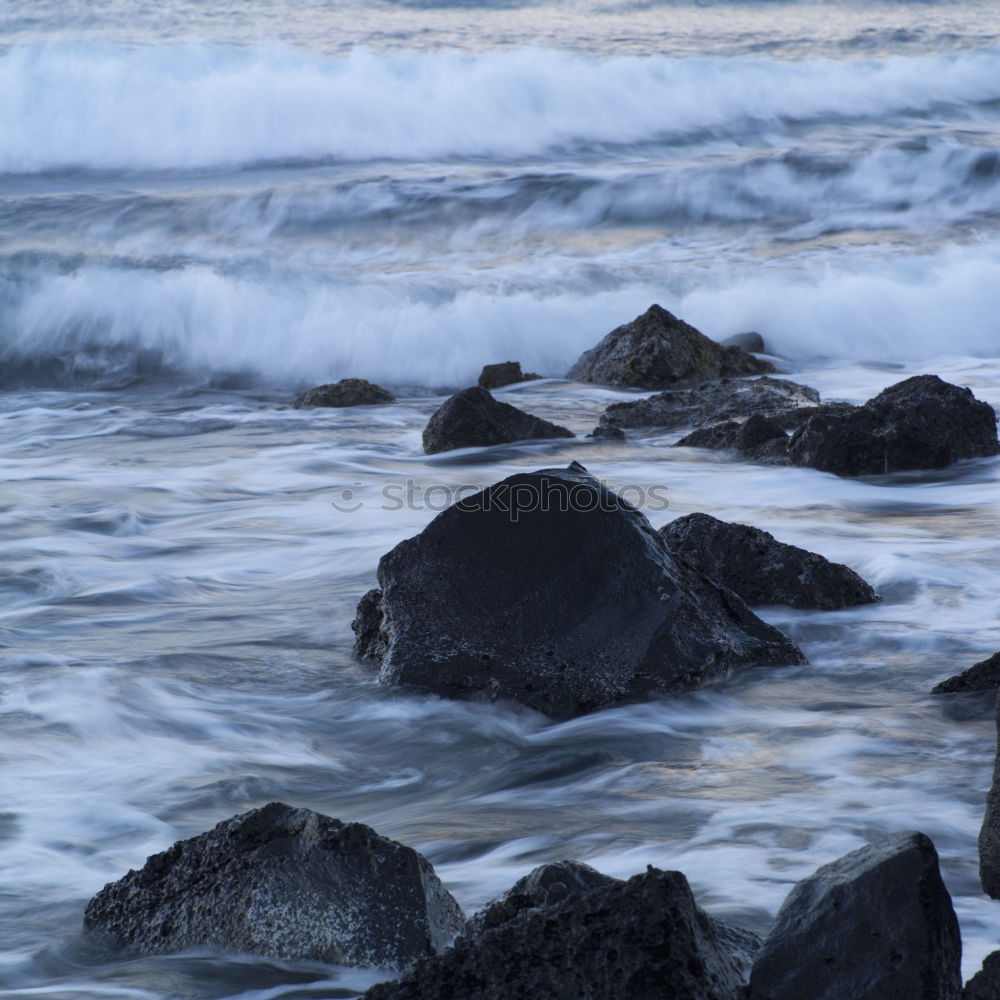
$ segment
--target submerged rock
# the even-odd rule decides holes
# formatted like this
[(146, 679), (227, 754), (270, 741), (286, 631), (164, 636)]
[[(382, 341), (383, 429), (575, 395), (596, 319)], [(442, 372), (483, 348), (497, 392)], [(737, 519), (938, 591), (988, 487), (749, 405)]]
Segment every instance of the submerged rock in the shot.
[(391, 403), (396, 401), (394, 395), (379, 385), (357, 378), (348, 378), (332, 384), (325, 384), (308, 390), (299, 395), (293, 402), (293, 408), (326, 407), (345, 407)]
[(988, 658), (973, 665), (966, 670), (939, 683), (932, 689), (932, 693), (950, 693), (957, 692), (995, 690), (1000, 688), (1000, 650)]
[(511, 361), (484, 366), (478, 379), (478, 385), (482, 388), (490, 390), (525, 381), (541, 379), (540, 375), (522, 372), (520, 362)]
[(403, 968), (445, 946), (464, 923), (460, 907), (437, 879), (429, 862), (411, 848), (384, 838), (363, 824), (346, 823), (303, 809), (273, 803), (219, 824), (212, 830), (174, 845), (98, 893), (87, 905), (83, 925), (112, 945), (133, 954), (166, 954), (190, 948), (211, 948), (226, 952), (246, 952), (286, 959), (306, 959), (351, 966)]
[(419, 535), (401, 542), (378, 563), (379, 596), (365, 595), (354, 623), (357, 653), (381, 660), (380, 681), (415, 684), (448, 696), (481, 691), (492, 697), (509, 698), (552, 715), (571, 715), (635, 697), (692, 688), (744, 666), (806, 662), (800, 650), (778, 631), (760, 620), (730, 591), (711, 582), (671, 555), (642, 513), (612, 493), (575, 462), (567, 468), (517, 474), (443, 511)]
[(728, 421), (697, 429), (676, 442), (676, 447), (697, 447), (713, 449), (735, 449), (745, 458), (777, 464), (787, 463), (787, 433), (777, 421), (755, 413), (745, 421)]
[[(507, 1000), (530, 997), (543, 1000), (741, 1000), (744, 991), (739, 959), (730, 952), (717, 924), (696, 905), (684, 875), (651, 868), (624, 883), (569, 861), (535, 870), (472, 922), (446, 953), (418, 963), (401, 981), (376, 985), (364, 995), (367, 1000)], [(741, 930), (743, 946), (755, 936)]]
[(760, 374), (774, 371), (773, 365), (752, 356), (740, 347), (720, 345), (658, 305), (652, 305), (647, 311), (631, 322), (618, 327), (605, 336), (598, 345), (584, 353), (568, 372), (567, 378), (579, 381), (647, 389), (661, 389), (674, 384), (731, 376)]
[(725, 522), (703, 513), (694, 513), (676, 519), (660, 529), (660, 535), (671, 552), (682, 557), (715, 582), (734, 591), (750, 605), (786, 604), (792, 607), (831, 610), (875, 602), (878, 598), (871, 586), (847, 566), (829, 561), (820, 555), (776, 540), (770, 533), (750, 526)]
[(1000, 454), (1000, 442), (997, 438), (996, 415), (989, 404), (976, 400), (969, 389), (952, 385), (933, 375), (919, 375), (893, 385), (863, 405), (843, 413), (825, 413), (812, 416), (793, 434), (788, 450), (791, 464), (810, 467), (844, 476), (876, 475), (906, 470), (941, 468), (961, 459)]
[(733, 346), (738, 347), (750, 353), (765, 353), (765, 343), (764, 339), (760, 333), (751, 331), (735, 334), (719, 342), (724, 346), (729, 347)]
[(959, 926), (939, 870), (937, 854), (931, 840), (919, 832), (894, 834), (833, 861), (796, 885), (782, 906), (752, 968), (749, 1000), (891, 1000), (959, 1000), (961, 991)]
[(1000, 899), (1000, 700), (998, 700), (996, 712), (998, 739), (991, 786), (987, 795), (985, 813), (978, 840), (980, 878), (984, 891), (993, 898)]
[(575, 435), (566, 428), (531, 415), (509, 404), (496, 400), (487, 390), (477, 386), (466, 389), (449, 398), (431, 417), (423, 433), (424, 453), (433, 454), (458, 448), (495, 445), (535, 439), (571, 438)]

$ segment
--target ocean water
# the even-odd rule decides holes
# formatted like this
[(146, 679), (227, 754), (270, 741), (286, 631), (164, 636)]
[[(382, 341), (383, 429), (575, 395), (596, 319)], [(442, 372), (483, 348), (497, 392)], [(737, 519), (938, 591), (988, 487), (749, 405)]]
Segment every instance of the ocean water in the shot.
[[(1000, 14), (994, 2), (620, 2), (217, 0), (8, 0), (0, 9), (0, 797), (0, 993), (9, 998), (324, 998), (356, 995), (379, 973), (207, 953), (139, 960), (94, 958), (79, 937), (85, 901), (149, 855), (237, 813), (277, 799), (362, 823), (422, 850), (469, 913), (541, 862), (574, 857), (623, 878), (650, 865), (683, 870), (706, 908), (763, 932), (795, 880), (882, 833), (919, 828), (934, 838), (962, 926), (966, 977), (1000, 944), (1000, 906), (979, 890), (976, 841), (996, 745), (991, 696), (930, 697), (933, 683), (1000, 649), (1000, 459), (973, 460), (939, 472), (850, 481), (813, 471), (738, 464), (725, 454), (671, 447), (679, 434), (635, 434), (624, 445), (583, 440), (606, 404), (631, 394), (561, 380), (572, 361), (608, 331), (658, 302), (716, 338), (755, 328), (783, 371), (832, 398), (860, 402), (907, 375), (931, 371), (1000, 407)], [(670, 499), (646, 508), (654, 526), (695, 509), (756, 525), (854, 567), (880, 590), (881, 604), (835, 613), (761, 609), (806, 650), (810, 666), (753, 670), (706, 690), (557, 722), (515, 706), (449, 701), (416, 691), (381, 688), (352, 653), (351, 617), (383, 551), (420, 530), (458, 488), (576, 459), (605, 481)], [(512, 358), (547, 377), (499, 395), (581, 434), (580, 439), (424, 457), (419, 432), (444, 395), (474, 382), (481, 365)], [(297, 390), (352, 375), (392, 387), (398, 405), (337, 411), (290, 409)]]

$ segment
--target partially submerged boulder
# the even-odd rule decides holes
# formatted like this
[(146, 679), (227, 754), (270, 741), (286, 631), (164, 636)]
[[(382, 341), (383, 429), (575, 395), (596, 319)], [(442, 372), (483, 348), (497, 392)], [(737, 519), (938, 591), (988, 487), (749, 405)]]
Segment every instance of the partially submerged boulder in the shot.
[(391, 403), (395, 402), (395, 396), (381, 386), (359, 378), (347, 378), (335, 383), (321, 385), (303, 392), (293, 402), (293, 408), (328, 407), (345, 407)]
[(859, 407), (842, 413), (825, 413), (812, 416), (795, 431), (787, 449), (791, 463), (845, 476), (877, 475), (906, 470), (941, 468), (962, 459), (1000, 454), (1000, 442), (997, 437), (996, 416), (990, 404), (977, 400), (970, 390), (943, 381), (935, 375), (919, 375), (893, 385)]
[(672, 389), (644, 399), (614, 403), (607, 407), (601, 417), (599, 426), (625, 428), (654, 427), (668, 430), (686, 427), (703, 427), (731, 420), (738, 421), (755, 415), (774, 420), (787, 429), (786, 415), (803, 413), (819, 407), (819, 393), (813, 388), (784, 379), (765, 376), (757, 379), (726, 379), (685, 388)]
[(423, 445), (425, 453), (434, 454), (458, 448), (495, 445), (535, 439), (572, 438), (574, 433), (565, 428), (527, 413), (507, 403), (498, 401), (485, 389), (477, 386), (466, 389), (449, 398), (431, 417), (423, 433)]
[(743, 422), (732, 420), (696, 429), (676, 442), (676, 447), (695, 447), (713, 449), (734, 449), (744, 458), (776, 464), (787, 463), (787, 433), (778, 421), (755, 413)]
[(995, 951), (986, 957), (980, 970), (966, 983), (962, 993), (962, 1000), (997, 1000), (1000, 996), (1000, 951)]
[(485, 365), (482, 370), (478, 379), (478, 385), (485, 389), (490, 390), (530, 380), (537, 380), (542, 377), (534, 373), (523, 373), (520, 362), (514, 361), (508, 361), (500, 363)]
[(996, 713), (998, 741), (991, 786), (987, 795), (985, 813), (978, 840), (980, 878), (984, 891), (993, 898), (1000, 899), (1000, 700), (998, 700)]
[(765, 343), (764, 339), (760, 333), (753, 331), (748, 331), (735, 334), (719, 342), (725, 347), (735, 346), (751, 353), (765, 353)]
[(776, 921), (754, 963), (750, 980), (750, 1000), (889, 1000), (896, 997), (911, 1000), (959, 1000), (961, 991), (959, 926), (939, 870), (937, 854), (931, 840), (919, 832), (894, 834), (832, 862), (795, 886), (778, 913)]
[(770, 533), (747, 525), (725, 522), (704, 513), (694, 513), (676, 519), (658, 530), (671, 553), (683, 558), (715, 582), (734, 591), (749, 605), (786, 604), (792, 607), (832, 610), (878, 601), (872, 587), (847, 566), (831, 562), (820, 555), (776, 540)]
[(729, 951), (715, 923), (695, 902), (683, 873), (650, 869), (624, 882), (567, 862), (536, 869), (469, 926), (449, 951), (419, 963), (402, 980), (376, 985), (365, 994), (365, 1000), (508, 1000), (527, 997), (548, 1000), (742, 1000), (744, 989), (739, 960)]
[(971, 691), (997, 690), (1000, 686), (1000, 650), (986, 659), (976, 663), (964, 671), (939, 683), (932, 689), (932, 693), (949, 693)]
[(758, 374), (775, 371), (771, 363), (757, 359), (740, 347), (720, 345), (655, 303), (644, 314), (610, 332), (593, 348), (583, 353), (567, 374), (567, 378), (579, 381), (647, 389), (661, 389), (676, 384), (724, 377)]
[(800, 650), (776, 629), (757, 618), (738, 597), (673, 557), (641, 512), (612, 493), (575, 461), (568, 468), (516, 474), (444, 510), (418, 535), (400, 543), (379, 561), (379, 591), (364, 596), (354, 623), (357, 653), (381, 660), (379, 676), (382, 682), (417, 684), (447, 696), (479, 692), (516, 701), (552, 715), (571, 715), (631, 698), (692, 688), (744, 666), (806, 662)]
[(445, 947), (464, 922), (460, 907), (440, 883), (428, 861), (413, 849), (385, 838), (363, 824), (347, 823), (278, 802), (232, 818), (199, 836), (179, 842), (100, 891), (86, 906), (84, 928), (131, 954), (166, 954), (190, 948), (211, 948), (226, 952), (246, 952), (291, 960), (302, 959), (355, 966), (402, 968)]

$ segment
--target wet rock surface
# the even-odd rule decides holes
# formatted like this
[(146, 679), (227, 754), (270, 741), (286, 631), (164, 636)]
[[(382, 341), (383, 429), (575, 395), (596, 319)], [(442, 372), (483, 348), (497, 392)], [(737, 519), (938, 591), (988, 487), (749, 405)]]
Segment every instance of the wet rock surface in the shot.
[(423, 433), (423, 447), (426, 454), (434, 454), (458, 448), (495, 445), (533, 439), (571, 438), (575, 435), (566, 428), (531, 415), (509, 404), (496, 400), (487, 390), (477, 386), (462, 391), (449, 398), (431, 417)]
[(495, 364), (485, 365), (482, 370), (478, 379), (478, 385), (482, 388), (490, 390), (525, 381), (538, 379), (542, 376), (532, 373), (523, 373), (520, 362), (514, 360)]
[(293, 403), (293, 408), (330, 407), (345, 407), (391, 403), (395, 402), (395, 396), (383, 387), (360, 378), (348, 378), (335, 383), (325, 384), (308, 390), (297, 396)]
[[(569, 861), (535, 870), (470, 924), (451, 949), (432, 959), (422, 961), (400, 981), (376, 985), (364, 995), (367, 1000), (510, 1000), (515, 997), (545, 1000), (740, 1000), (744, 993), (740, 959), (729, 952), (713, 921), (696, 904), (683, 874), (652, 869), (623, 882)], [(754, 936), (742, 930), (742, 945), (755, 941)]]
[(966, 670), (939, 683), (932, 689), (932, 693), (949, 693), (971, 691), (997, 690), (1000, 686), (1000, 651), (975, 664)]
[(995, 951), (986, 957), (980, 970), (966, 983), (961, 995), (962, 1000), (997, 1000), (1000, 996), (1000, 951)]
[(734, 449), (744, 458), (774, 464), (786, 464), (788, 435), (780, 423), (773, 419), (756, 414), (743, 421), (728, 421), (697, 429), (676, 442), (676, 447), (698, 447), (712, 449)]
[(1000, 899), (1000, 701), (998, 699), (996, 713), (998, 740), (991, 787), (988, 791), (984, 816), (978, 839), (980, 877), (983, 889), (988, 895), (996, 899)]
[(976, 399), (970, 390), (946, 383), (935, 375), (919, 375), (893, 385), (861, 406), (842, 413), (825, 413), (811, 416), (794, 433), (787, 449), (791, 463), (845, 476), (875, 475), (908, 470), (941, 468), (962, 459), (1000, 454), (995, 413), (990, 405)]
[(585, 352), (567, 373), (567, 378), (584, 382), (649, 389), (660, 389), (676, 384), (732, 376), (750, 375), (773, 372), (773, 365), (754, 357), (738, 346), (722, 346), (658, 305), (653, 305), (644, 314), (610, 332), (593, 348)]
[(643, 514), (603, 486), (576, 462), (567, 468), (517, 474), (441, 512), (421, 534), (400, 543), (379, 562), (379, 596), (364, 595), (355, 624), (357, 654), (379, 659), (382, 682), (415, 684), (448, 696), (480, 692), (495, 698), (507, 698), (556, 716), (572, 715), (627, 699), (695, 687), (743, 666), (805, 662), (801, 651), (777, 630), (758, 619), (737, 596), (673, 557)]
[(911, 1000), (959, 1000), (961, 993), (959, 929), (949, 895), (941, 879), (935, 847), (924, 834), (914, 832), (892, 835), (830, 863), (796, 885), (786, 900), (752, 967), (749, 1000), (889, 1000), (896, 997)]
[(684, 559), (715, 582), (732, 590), (750, 605), (785, 604), (792, 607), (831, 610), (875, 602), (878, 598), (871, 586), (850, 568), (798, 547), (777, 541), (770, 533), (747, 525), (725, 522), (703, 513), (695, 513), (676, 519), (658, 530), (669, 550)]
[(84, 928), (109, 946), (135, 954), (167, 954), (191, 948), (209, 948), (232, 953), (246, 952), (286, 959), (305, 959), (354, 966), (403, 968), (445, 946), (464, 923), (460, 907), (440, 883), (427, 860), (410, 848), (385, 838), (360, 823), (344, 823), (308, 810), (275, 803), (229, 819), (204, 834), (177, 843), (105, 888), (86, 905)]

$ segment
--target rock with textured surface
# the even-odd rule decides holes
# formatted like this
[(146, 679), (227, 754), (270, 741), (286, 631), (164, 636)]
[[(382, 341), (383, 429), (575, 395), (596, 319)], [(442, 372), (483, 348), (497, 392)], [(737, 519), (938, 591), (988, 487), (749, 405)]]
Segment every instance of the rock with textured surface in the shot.
[(984, 891), (991, 897), (1000, 899), (1000, 697), (999, 695), (996, 710), (996, 719), (998, 735), (997, 748), (991, 786), (987, 795), (985, 813), (978, 840), (980, 877)]
[(788, 435), (778, 421), (755, 413), (743, 422), (732, 420), (696, 429), (676, 442), (676, 447), (694, 447), (712, 449), (734, 449), (744, 458), (768, 462), (774, 464), (787, 463), (787, 445)]
[(132, 954), (167, 954), (190, 948), (210, 948), (225, 952), (246, 952), (286, 959), (305, 959), (353, 966), (402, 968), (445, 947), (464, 922), (459, 906), (437, 879), (429, 862), (410, 848), (382, 837), (363, 824), (348, 823), (276, 802), (228, 820), (205, 833), (177, 844), (106, 887), (86, 905), (84, 928), (109, 944)]
[(378, 385), (359, 378), (348, 378), (335, 383), (322, 385), (305, 391), (296, 398), (293, 404), (294, 408), (329, 407), (341, 408), (362, 405), (382, 404), (395, 402), (395, 397), (389, 391)]
[(919, 832), (894, 834), (830, 863), (796, 885), (780, 909), (774, 925), (754, 963), (750, 981), (750, 1000), (959, 1000), (961, 991), (959, 926), (939, 870), (937, 854), (931, 840)]
[(660, 534), (670, 551), (682, 557), (715, 582), (734, 591), (750, 605), (783, 604), (798, 608), (832, 610), (878, 601), (876, 593), (856, 572), (841, 564), (833, 563), (821, 556), (798, 547), (777, 541), (770, 533), (747, 525), (725, 522), (703, 513), (694, 513), (676, 519), (660, 529)]
[(932, 693), (952, 693), (956, 692), (996, 690), (1000, 687), (1000, 651), (975, 664), (966, 670), (939, 683), (932, 689)]
[[(713, 922), (695, 902), (684, 875), (651, 868), (625, 882), (597, 874), (574, 878), (573, 863), (563, 863), (550, 876), (543, 870), (535, 871), (492, 907), (442, 955), (421, 962), (400, 981), (376, 985), (365, 996), (367, 1000), (507, 1000), (514, 998), (545, 1000), (741, 1000), (744, 990), (739, 960), (727, 951)], [(549, 885), (524, 885), (532, 881)]]
[(490, 390), (525, 381), (541, 379), (538, 374), (522, 372), (520, 362), (510, 361), (494, 364), (485, 365), (482, 370), (478, 379), (478, 385), (482, 388)]
[(875, 475), (908, 470), (941, 468), (962, 459), (1000, 454), (1000, 442), (997, 438), (996, 415), (990, 405), (976, 399), (970, 390), (950, 384), (933, 375), (919, 375), (893, 385), (863, 405), (842, 413), (825, 413), (812, 416), (795, 431), (787, 449), (791, 463), (845, 476)]
[(980, 970), (965, 984), (962, 994), (962, 1000), (998, 1000), (1000, 996), (1000, 951), (995, 951), (986, 957)]
[(758, 619), (735, 594), (716, 585), (671, 555), (644, 515), (598, 482), (577, 462), (568, 468), (517, 474), (443, 511), (419, 535), (401, 542), (379, 562), (380, 597), (365, 596), (355, 623), (357, 653), (379, 659), (382, 682), (416, 684), (449, 696), (476, 692), (517, 701), (553, 715), (570, 715), (633, 698), (692, 688), (746, 665), (804, 663), (801, 651), (777, 630)]
[(613, 330), (597, 345), (583, 354), (568, 372), (567, 378), (579, 381), (647, 389), (660, 389), (676, 384), (724, 377), (758, 374), (775, 371), (770, 363), (757, 359), (739, 347), (720, 345), (658, 305), (654, 305), (636, 319)]
[(458, 448), (495, 445), (536, 439), (573, 438), (574, 434), (566, 428), (531, 415), (509, 404), (496, 400), (487, 390), (477, 386), (466, 389), (449, 398), (431, 417), (423, 433), (423, 447), (426, 454), (434, 454)]

